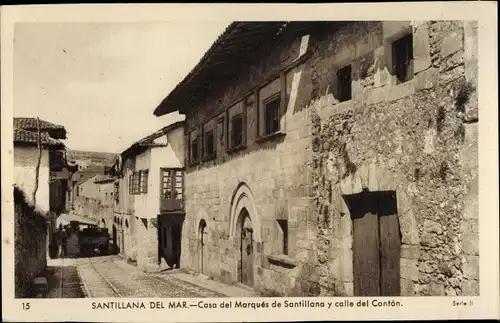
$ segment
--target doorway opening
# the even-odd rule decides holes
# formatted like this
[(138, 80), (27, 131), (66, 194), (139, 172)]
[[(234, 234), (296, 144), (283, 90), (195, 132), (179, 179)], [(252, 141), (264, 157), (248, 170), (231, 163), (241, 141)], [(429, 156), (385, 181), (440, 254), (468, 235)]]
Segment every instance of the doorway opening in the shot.
[(206, 221), (202, 219), (199, 224), (199, 261), (198, 260), (199, 266), (199, 273), (204, 274), (206, 273), (207, 267), (207, 239), (207, 226)]
[(182, 239), (182, 232), (183, 218), (179, 215), (166, 214), (158, 216), (158, 223), (159, 261), (163, 258), (169, 267), (174, 268), (180, 268), (181, 245)]
[(253, 231), (252, 222), (250, 218), (249, 214), (246, 208), (243, 208), (239, 215), (237, 225), (238, 223), (240, 246), (239, 277), (239, 281), (244, 284), (248, 286), (253, 287), (254, 279), (254, 261), (253, 238)]
[(396, 195), (395, 191), (385, 191), (371, 192), (365, 191), (358, 194), (345, 195), (344, 198), (349, 209), (353, 223), (352, 231), (353, 243), (354, 296), (400, 296), (400, 268), (401, 236), (398, 216)]

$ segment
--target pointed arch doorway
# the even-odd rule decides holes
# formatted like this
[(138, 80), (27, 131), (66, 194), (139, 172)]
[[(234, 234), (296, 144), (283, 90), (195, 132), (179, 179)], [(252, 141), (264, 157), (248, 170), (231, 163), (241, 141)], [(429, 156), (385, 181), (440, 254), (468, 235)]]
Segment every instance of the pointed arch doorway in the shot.
[(254, 253), (253, 242), (254, 242), (252, 221), (248, 212), (246, 208), (244, 208), (240, 211), (238, 225), (239, 230), (240, 250), (240, 270), (239, 281), (244, 284), (253, 287), (254, 281)]
[(206, 221), (202, 219), (199, 224), (199, 261), (198, 259), (199, 266), (199, 273), (204, 274), (206, 273), (207, 269), (207, 255), (208, 257), (207, 250), (207, 236), (208, 238), (207, 230), (207, 226)]

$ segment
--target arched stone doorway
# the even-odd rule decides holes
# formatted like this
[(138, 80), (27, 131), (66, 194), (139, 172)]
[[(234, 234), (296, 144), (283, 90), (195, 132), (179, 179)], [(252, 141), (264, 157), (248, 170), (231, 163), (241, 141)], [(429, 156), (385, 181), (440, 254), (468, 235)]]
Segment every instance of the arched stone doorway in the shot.
[(254, 236), (252, 222), (249, 214), (246, 208), (243, 208), (240, 212), (237, 223), (237, 227), (238, 229), (237, 234), (240, 242), (239, 273), (238, 277), (240, 282), (246, 285), (253, 287), (254, 279)]
[(253, 288), (256, 281), (255, 276), (257, 272), (255, 268), (261, 265), (260, 261), (263, 250), (262, 245), (261, 229), (260, 218), (251, 189), (244, 183), (240, 183), (233, 194), (231, 201), (229, 225), (229, 234), (234, 250), (234, 269), (232, 279)]
[(198, 234), (199, 248), (199, 253), (198, 258), (199, 256), (198, 265), (199, 263), (198, 269), (200, 274), (205, 274), (207, 270), (207, 260), (208, 256), (207, 251), (208, 239), (207, 226), (206, 221), (202, 219), (199, 224)]

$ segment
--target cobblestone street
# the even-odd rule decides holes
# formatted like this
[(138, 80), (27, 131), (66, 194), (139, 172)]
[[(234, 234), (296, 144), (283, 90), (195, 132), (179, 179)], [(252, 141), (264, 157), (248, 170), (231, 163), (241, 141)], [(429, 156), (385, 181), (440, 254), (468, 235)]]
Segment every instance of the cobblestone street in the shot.
[(77, 298), (88, 297), (95, 298), (118, 297), (158, 297), (162, 298), (177, 297), (216, 297), (239, 296), (254, 296), (251, 292), (237, 286), (231, 286), (187, 274), (180, 271), (171, 271), (160, 273), (144, 273), (118, 256), (104, 256), (88, 258), (73, 258), (49, 260), (49, 289), (46, 298)]

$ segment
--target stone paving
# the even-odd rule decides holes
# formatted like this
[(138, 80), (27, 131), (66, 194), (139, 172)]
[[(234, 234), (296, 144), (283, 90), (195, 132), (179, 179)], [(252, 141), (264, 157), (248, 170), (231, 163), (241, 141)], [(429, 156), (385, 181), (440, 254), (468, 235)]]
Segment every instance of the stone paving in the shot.
[(176, 270), (160, 273), (144, 273), (117, 256), (103, 256), (99, 257), (49, 260), (50, 273), (48, 277), (49, 285), (48, 298), (75, 298), (92, 297), (96, 298), (117, 297), (155, 297), (164, 298), (171, 297), (175, 298), (202, 297), (243, 297), (256, 296), (252, 291), (236, 286), (231, 286), (201, 277), (195, 276)]

